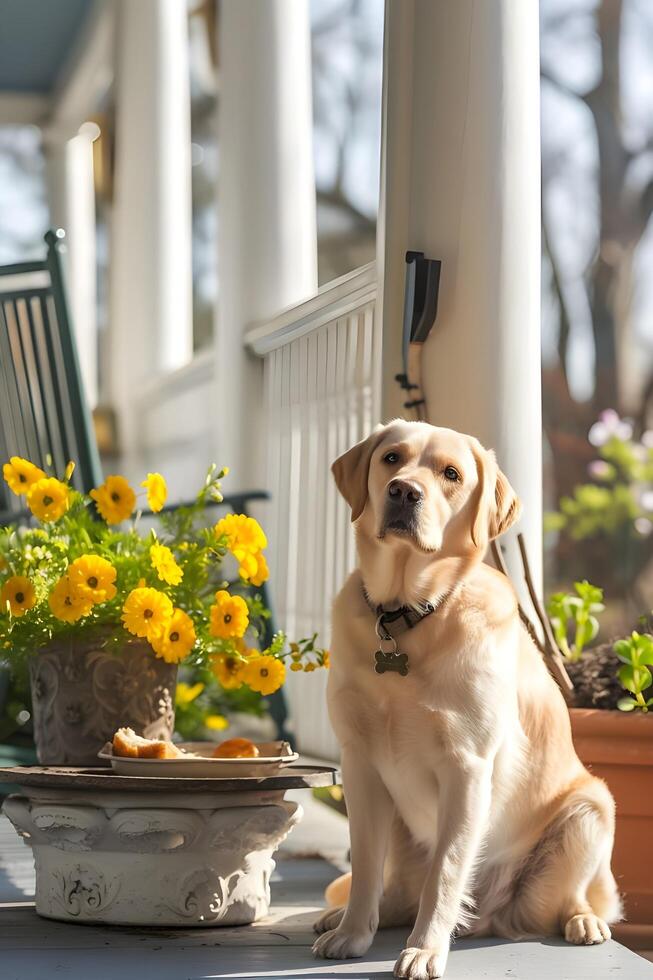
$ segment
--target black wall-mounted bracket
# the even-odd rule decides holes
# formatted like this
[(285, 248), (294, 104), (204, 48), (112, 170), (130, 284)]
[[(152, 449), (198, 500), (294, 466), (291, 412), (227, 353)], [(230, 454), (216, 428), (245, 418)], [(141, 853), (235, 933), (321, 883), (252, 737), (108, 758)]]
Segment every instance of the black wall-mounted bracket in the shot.
[[(441, 260), (425, 258), (424, 253), (417, 251), (408, 251), (405, 258), (406, 264), (402, 349), (403, 359), (403, 373), (395, 375), (396, 379), (404, 390), (408, 391), (420, 387), (408, 379), (408, 357), (410, 345), (423, 343), (427, 338), (434, 324), (437, 314), (441, 268), (442, 264)], [(406, 408), (416, 408), (423, 402), (422, 398), (404, 403)]]

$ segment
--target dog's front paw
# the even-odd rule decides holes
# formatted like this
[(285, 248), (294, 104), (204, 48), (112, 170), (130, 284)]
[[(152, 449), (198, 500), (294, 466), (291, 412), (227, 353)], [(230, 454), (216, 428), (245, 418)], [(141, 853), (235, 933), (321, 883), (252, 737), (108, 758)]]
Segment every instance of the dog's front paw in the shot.
[(371, 945), (373, 938), (373, 934), (368, 932), (364, 933), (354, 933), (338, 928), (331, 931), (322, 933), (311, 948), (315, 956), (330, 959), (343, 959), (361, 957), (367, 952)]
[(583, 945), (599, 944), (611, 938), (611, 933), (607, 924), (600, 918), (592, 913), (584, 913), (573, 916), (565, 925), (565, 938), (568, 943)]
[(321, 934), (336, 929), (340, 924), (344, 915), (345, 907), (339, 907), (337, 908), (329, 908), (322, 913), (315, 922), (313, 928), (316, 933)]
[(443, 977), (448, 955), (448, 949), (406, 947), (400, 955), (395, 965), (394, 976), (400, 978), (407, 978), (407, 980), (431, 980)]

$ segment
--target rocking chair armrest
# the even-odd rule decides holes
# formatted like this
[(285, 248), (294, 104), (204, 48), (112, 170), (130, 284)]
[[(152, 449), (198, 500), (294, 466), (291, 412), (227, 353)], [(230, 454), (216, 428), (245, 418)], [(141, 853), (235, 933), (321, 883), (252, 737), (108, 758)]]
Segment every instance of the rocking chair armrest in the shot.
[[(266, 501), (271, 499), (270, 492), (262, 490), (251, 490), (225, 495), (222, 501), (212, 500), (207, 500), (205, 504), (206, 508), (226, 508), (234, 512), (241, 511), (245, 512), (250, 501)], [(165, 513), (172, 513), (181, 507), (193, 506), (194, 500), (167, 504), (158, 512), (154, 512), (149, 509), (141, 511), (142, 515), (155, 517)]]
[[(221, 502), (213, 500), (208, 500), (205, 505), (208, 508), (217, 508), (221, 507), (229, 509), (233, 512), (241, 511), (245, 512), (250, 501), (266, 501), (271, 499), (270, 493), (262, 490), (253, 490), (226, 495)], [(12, 524), (26, 524), (33, 516), (28, 509), (17, 511), (0, 511), (0, 527)], [(195, 501), (183, 501), (165, 505), (162, 510), (156, 513), (149, 509), (142, 510), (141, 515), (148, 517), (156, 517), (163, 513), (171, 513), (184, 506), (191, 506)]]

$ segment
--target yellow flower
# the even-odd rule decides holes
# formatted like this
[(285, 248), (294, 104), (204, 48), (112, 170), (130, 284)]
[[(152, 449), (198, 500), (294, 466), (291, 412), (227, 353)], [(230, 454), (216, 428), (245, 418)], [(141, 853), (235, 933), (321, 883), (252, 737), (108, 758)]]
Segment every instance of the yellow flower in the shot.
[(138, 587), (131, 591), (124, 604), (122, 618), (125, 628), (135, 636), (147, 638), (150, 642), (160, 636), (172, 617), (173, 611), (173, 605), (168, 596), (156, 589), (147, 587)]
[(67, 511), (69, 504), (69, 490), (68, 486), (55, 478), (45, 477), (31, 484), (27, 492), (27, 504), (33, 514), (45, 523), (56, 521)]
[(141, 484), (147, 491), (148, 504), (151, 510), (156, 513), (160, 512), (165, 504), (168, 492), (166, 482), (162, 475), (158, 473), (148, 473), (147, 478)]
[(329, 669), (330, 667), (330, 651), (326, 649), (323, 653), (323, 664), (322, 664), (324, 668)]
[(267, 539), (261, 527), (255, 519), (244, 515), (228, 514), (215, 525), (214, 530), (217, 537), (227, 537), (227, 546), (241, 566), (245, 565), (248, 576), (257, 570), (255, 566), (252, 571), (251, 558), (267, 547)]
[(294, 672), (301, 671), (303, 670), (301, 663), (296, 662), (292, 662), (290, 666), (290, 670)]
[(155, 569), (160, 580), (170, 585), (178, 585), (183, 576), (183, 571), (177, 563), (171, 550), (167, 546), (156, 543), (150, 547), (150, 557), (153, 568)]
[(13, 616), (20, 617), (35, 605), (35, 596), (34, 589), (29, 579), (24, 576), (13, 576), (5, 582), (0, 591), (0, 613), (6, 613), (8, 606)]
[(73, 588), (67, 575), (64, 575), (56, 584), (49, 597), (49, 606), (54, 616), (60, 620), (71, 623), (76, 621), (90, 613), (93, 603), (88, 594), (84, 594)]
[(315, 671), (316, 667), (315, 663), (311, 662), (308, 662), (304, 667), (304, 671), (307, 672), (311, 672)]
[(281, 687), (285, 679), (285, 666), (281, 661), (270, 655), (264, 655), (247, 662), (243, 674), (243, 680), (251, 689), (264, 695), (272, 694)]
[(93, 555), (84, 555), (71, 563), (68, 569), (68, 576), (72, 590), (89, 598), (94, 605), (112, 600), (116, 595), (116, 570), (108, 560), (102, 557)]
[(212, 636), (220, 638), (240, 638), (245, 634), (249, 621), (248, 607), (244, 599), (239, 596), (233, 596), (223, 589), (215, 593), (216, 603), (210, 607), (211, 618), (210, 631)]
[(262, 551), (252, 555), (246, 555), (244, 560), (238, 569), (241, 577), (256, 587), (261, 586), (269, 577), (269, 570), (266, 559)]
[(243, 674), (245, 666), (245, 662), (240, 659), (236, 655), (225, 653), (211, 655), (209, 661), (209, 665), (214, 675), (225, 690), (234, 690), (240, 688), (243, 682)]
[(211, 730), (223, 730), (229, 727), (229, 721), (224, 716), (217, 714), (213, 714), (207, 716), (204, 720), (204, 726)]
[(45, 472), (27, 460), (17, 456), (13, 456), (8, 463), (5, 463), (3, 467), (3, 475), (5, 480), (14, 494), (19, 495), (26, 494), (30, 487), (36, 482), (46, 477)]
[(162, 631), (152, 638), (151, 644), (157, 656), (169, 663), (177, 663), (182, 660), (188, 655), (196, 641), (196, 635), (192, 619), (182, 610), (176, 607), (171, 618), (166, 622)]
[(125, 477), (113, 475), (107, 477), (104, 483), (99, 487), (90, 491), (91, 498), (95, 500), (98, 511), (108, 524), (118, 524), (127, 519), (133, 512), (136, 502), (136, 496)]
[(199, 682), (191, 686), (184, 682), (178, 682), (176, 689), (176, 704), (184, 706), (195, 700), (202, 692), (205, 686), (203, 683)]

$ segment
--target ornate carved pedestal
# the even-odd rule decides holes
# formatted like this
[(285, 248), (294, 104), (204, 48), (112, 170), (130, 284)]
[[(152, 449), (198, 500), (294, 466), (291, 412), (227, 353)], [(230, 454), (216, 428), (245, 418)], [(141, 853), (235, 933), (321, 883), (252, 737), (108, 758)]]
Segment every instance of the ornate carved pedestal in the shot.
[[(154, 779), (96, 774), (94, 778), (99, 787), (77, 786), (74, 776), (65, 781), (65, 770), (39, 770), (62, 773), (61, 787), (32, 785), (22, 773), (39, 772), (34, 769), (0, 771), (1, 776), (21, 784), (21, 794), (9, 797), (2, 808), (24, 840), (33, 848), (36, 872), (36, 910), (42, 916), (69, 921), (156, 926), (204, 926), (249, 924), (268, 912), (270, 900), (269, 879), (275, 865), (271, 855), (302, 815), (300, 806), (283, 799), (284, 787), (256, 788), (280, 780), (293, 781), (290, 776), (236, 780)], [(205, 784), (251, 784), (240, 792), (225, 786), (206, 792)], [(148, 782), (176, 784), (172, 789), (147, 789)], [(323, 771), (320, 784), (333, 784), (334, 771)], [(92, 772), (88, 770), (67, 771), (76, 775)], [(119, 788), (126, 780), (130, 789)]]

